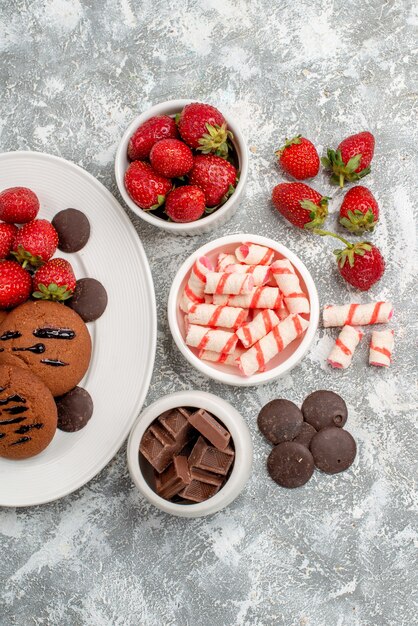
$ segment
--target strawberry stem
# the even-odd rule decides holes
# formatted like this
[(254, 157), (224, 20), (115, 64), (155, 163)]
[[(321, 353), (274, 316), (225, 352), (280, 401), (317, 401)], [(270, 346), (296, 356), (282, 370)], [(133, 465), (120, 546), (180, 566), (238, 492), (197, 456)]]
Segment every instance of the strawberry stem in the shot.
[(335, 238), (343, 242), (348, 248), (352, 248), (354, 245), (347, 240), (341, 236), (331, 232), (316, 228), (311, 231), (321, 236), (330, 236)]

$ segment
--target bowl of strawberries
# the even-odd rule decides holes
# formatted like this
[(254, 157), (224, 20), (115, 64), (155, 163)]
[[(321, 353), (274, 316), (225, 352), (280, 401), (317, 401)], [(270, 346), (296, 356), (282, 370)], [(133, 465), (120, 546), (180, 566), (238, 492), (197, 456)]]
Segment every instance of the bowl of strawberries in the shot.
[(205, 234), (228, 221), (237, 210), (244, 191), (248, 172), (248, 149), (240, 130), (234, 121), (209, 104), (180, 99), (161, 103), (152, 107), (134, 119), (125, 132), (118, 147), (115, 163), (116, 182), (122, 197), (127, 205), (134, 213), (147, 222), (174, 234), (185, 236)]

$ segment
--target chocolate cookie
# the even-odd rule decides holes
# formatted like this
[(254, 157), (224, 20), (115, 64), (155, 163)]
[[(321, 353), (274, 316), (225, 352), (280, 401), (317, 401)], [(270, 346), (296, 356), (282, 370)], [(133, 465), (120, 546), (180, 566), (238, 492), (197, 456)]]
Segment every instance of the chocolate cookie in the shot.
[(310, 443), (317, 431), (311, 425), (306, 422), (303, 422), (302, 427), (300, 433), (292, 441), (302, 444), (308, 448), (310, 447)]
[(81, 318), (72, 310), (60, 303), (48, 301), (28, 301), (11, 311), (0, 327), (0, 364), (15, 365), (28, 368), (43, 380), (54, 396), (60, 396), (74, 388), (81, 380), (89, 365), (91, 353), (91, 339), (86, 326)]
[(55, 434), (57, 425), (57, 409), (51, 393), (41, 379), (27, 369), (5, 365), (0, 365), (0, 457), (11, 459), (24, 459), (37, 455), (48, 446)]
[(354, 461), (356, 454), (356, 443), (351, 434), (340, 428), (334, 426), (323, 429), (314, 436), (311, 442), (310, 449), (313, 456), (316, 467), (326, 473), (333, 474), (341, 472), (347, 469)]
[(52, 224), (56, 230), (59, 238), (58, 248), (63, 251), (69, 253), (78, 251), (86, 245), (90, 235), (90, 224), (86, 215), (82, 212), (74, 208), (70, 208), (61, 211), (54, 216)]
[(108, 300), (107, 293), (104, 287), (98, 280), (91, 278), (84, 278), (76, 281), (76, 286), (72, 298), (67, 302), (69, 306), (79, 314), (82, 319), (86, 322), (94, 321), (100, 317), (106, 309)]
[(305, 421), (312, 425), (318, 431), (329, 426), (343, 427), (346, 422), (348, 413), (346, 405), (344, 401), (339, 395), (332, 391), (324, 390), (318, 390), (306, 397), (302, 405), (302, 411)]
[(267, 462), (268, 471), (272, 479), (277, 483), (283, 487), (290, 488), (295, 488), (304, 485), (312, 476), (314, 469), (314, 461), (311, 453), (306, 447), (301, 444), (293, 442), (284, 442), (274, 447), (269, 456)]
[(6, 318), (8, 314), (8, 311), (2, 310), (0, 310), (0, 326)]
[(269, 441), (275, 444), (293, 440), (300, 432), (303, 424), (303, 415), (299, 408), (291, 401), (284, 399), (277, 399), (271, 401), (262, 408), (258, 416), (258, 426), (260, 430)]
[(93, 413), (93, 402), (89, 393), (84, 389), (80, 387), (76, 387), (64, 395), (56, 398), (58, 414), (58, 428), (66, 432), (75, 432), (85, 427)]

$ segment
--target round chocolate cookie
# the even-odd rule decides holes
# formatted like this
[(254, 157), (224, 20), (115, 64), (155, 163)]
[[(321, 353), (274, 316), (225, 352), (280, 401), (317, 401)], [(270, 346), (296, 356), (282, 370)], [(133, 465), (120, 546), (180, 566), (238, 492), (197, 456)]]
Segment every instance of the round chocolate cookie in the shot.
[(308, 448), (299, 443), (291, 442), (284, 442), (274, 447), (269, 456), (267, 462), (268, 471), (272, 479), (277, 483), (283, 487), (290, 488), (295, 488), (304, 485), (312, 476), (314, 469), (314, 461), (311, 453)]
[(11, 459), (24, 459), (37, 455), (47, 447), (53, 438), (57, 428), (57, 409), (51, 393), (41, 379), (27, 369), (5, 365), (0, 365), (0, 457)]
[(347, 469), (354, 461), (356, 454), (356, 442), (350, 433), (338, 427), (329, 427), (322, 430), (315, 435), (311, 442), (310, 449), (313, 456), (316, 467), (326, 473), (333, 474), (341, 472)]
[(76, 387), (66, 394), (56, 399), (58, 414), (58, 428), (66, 432), (75, 432), (84, 428), (90, 419), (93, 413), (93, 402), (89, 393), (84, 389), (80, 387)]
[(43, 380), (54, 396), (60, 396), (72, 389), (80, 382), (89, 365), (91, 353), (91, 339), (86, 326), (81, 318), (72, 310), (60, 303), (48, 301), (28, 301), (11, 311), (0, 327), (0, 364), (16, 365), (29, 369)]
[(304, 401), (301, 408), (305, 421), (312, 425), (318, 431), (329, 426), (343, 427), (346, 422), (348, 413), (346, 404), (343, 399), (339, 395), (332, 391), (324, 390), (318, 390), (307, 396)]
[(276, 444), (292, 440), (300, 433), (303, 422), (303, 416), (299, 408), (291, 401), (284, 399), (277, 399), (269, 402), (262, 408), (258, 416), (258, 427), (263, 434), (271, 443)]
[(90, 235), (90, 224), (86, 215), (82, 212), (74, 208), (70, 208), (61, 211), (53, 218), (52, 223), (58, 234), (59, 241), (58, 248), (63, 251), (69, 253), (78, 251), (86, 245)]
[(108, 300), (107, 292), (103, 286), (98, 280), (91, 278), (85, 278), (77, 280), (75, 289), (72, 298), (67, 302), (70, 307), (79, 314), (82, 319), (86, 322), (94, 321), (102, 315), (106, 308)]
[(311, 425), (306, 422), (303, 422), (302, 427), (300, 432), (293, 440), (293, 441), (301, 444), (309, 448), (312, 439), (317, 431)]
[(4, 310), (0, 310), (0, 326), (6, 318), (8, 314), (8, 311)]

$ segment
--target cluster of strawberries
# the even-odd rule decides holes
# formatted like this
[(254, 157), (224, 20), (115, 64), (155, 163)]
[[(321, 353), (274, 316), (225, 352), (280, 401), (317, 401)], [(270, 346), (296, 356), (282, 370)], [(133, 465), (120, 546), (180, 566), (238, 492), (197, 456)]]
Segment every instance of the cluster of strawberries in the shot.
[(0, 252), (0, 309), (12, 308), (28, 300), (31, 294), (36, 298), (63, 301), (71, 297), (76, 285), (76, 279), (71, 264), (63, 258), (52, 259), (58, 245), (58, 235), (53, 225), (46, 219), (36, 219), (40, 206), (38, 198), (32, 190), (24, 187), (7, 188), (0, 193)]
[(230, 157), (233, 147), (231, 143), (232, 135), (221, 112), (211, 105), (200, 103), (192, 103), (185, 106), (175, 119), (167, 115), (154, 116), (139, 126), (130, 139), (128, 147), (128, 157), (131, 161), (125, 173), (125, 187), (133, 202), (146, 211), (161, 210), (156, 213), (159, 217), (181, 223), (192, 222), (213, 211), (223, 204), (234, 191), (237, 183), (238, 172)]
[[(379, 249), (368, 241), (353, 243), (338, 235), (320, 228), (328, 215), (328, 202), (330, 198), (322, 195), (303, 182), (279, 183), (273, 190), (272, 198), (275, 208), (289, 221), (300, 228), (308, 229), (319, 235), (327, 235), (337, 238), (345, 244), (345, 248), (335, 251), (338, 269), (342, 277), (354, 287), (366, 291), (382, 277), (385, 267), (384, 259)], [(299, 135), (287, 142), (276, 154), (283, 170), (298, 181), (314, 177), (319, 173), (320, 162), (331, 171), (331, 180), (342, 188), (345, 182), (354, 183), (370, 173), (370, 166), (374, 153), (375, 139), (370, 132), (365, 131), (348, 137), (341, 142), (336, 151), (328, 149), (327, 156), (320, 160), (315, 146), (307, 139)], [(379, 218), (379, 206), (370, 190), (358, 184), (347, 192), (340, 207), (340, 224), (352, 233), (357, 234), (373, 230)]]

